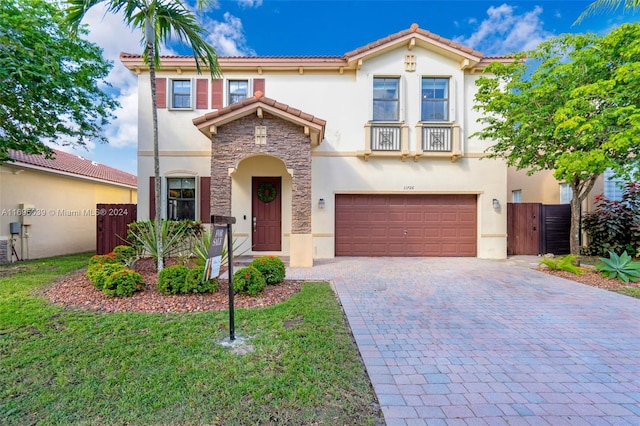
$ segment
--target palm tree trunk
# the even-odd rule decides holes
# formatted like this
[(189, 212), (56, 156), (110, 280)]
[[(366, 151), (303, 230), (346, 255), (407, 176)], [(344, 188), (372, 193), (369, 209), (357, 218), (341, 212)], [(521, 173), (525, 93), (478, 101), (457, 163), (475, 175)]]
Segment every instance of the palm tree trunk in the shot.
[(161, 182), (159, 158), (158, 124), (157, 109), (157, 97), (156, 78), (154, 56), (154, 46), (152, 42), (147, 42), (147, 51), (149, 60), (151, 92), (152, 96), (152, 111), (153, 133), (154, 165), (155, 186), (154, 190), (155, 208), (155, 227), (157, 242), (158, 253), (157, 258), (157, 273), (163, 270), (163, 245), (161, 227), (162, 216), (161, 215), (162, 210), (161, 199)]

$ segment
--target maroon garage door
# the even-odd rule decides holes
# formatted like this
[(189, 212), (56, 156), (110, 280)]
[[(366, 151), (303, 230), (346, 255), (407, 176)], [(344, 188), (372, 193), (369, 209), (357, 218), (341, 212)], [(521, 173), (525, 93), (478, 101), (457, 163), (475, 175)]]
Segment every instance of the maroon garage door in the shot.
[(375, 195), (341, 194), (336, 196), (336, 205), (335, 256), (444, 256), (475, 257), (477, 253), (477, 228), (476, 195)]

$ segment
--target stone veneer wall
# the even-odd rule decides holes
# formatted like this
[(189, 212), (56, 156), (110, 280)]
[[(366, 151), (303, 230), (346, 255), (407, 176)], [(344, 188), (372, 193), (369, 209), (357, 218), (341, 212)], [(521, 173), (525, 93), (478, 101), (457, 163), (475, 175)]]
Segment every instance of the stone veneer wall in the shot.
[[(270, 154), (284, 161), (286, 168), (293, 170), (292, 183), (292, 234), (311, 234), (311, 144), (309, 136), (304, 135), (303, 128), (280, 118), (264, 113), (262, 119), (253, 114), (220, 126), (212, 141), (211, 190), (211, 214), (231, 216), (231, 178), (228, 174), (228, 168), (235, 168), (242, 159), (255, 154)], [(255, 145), (255, 126), (266, 126), (266, 145)]]

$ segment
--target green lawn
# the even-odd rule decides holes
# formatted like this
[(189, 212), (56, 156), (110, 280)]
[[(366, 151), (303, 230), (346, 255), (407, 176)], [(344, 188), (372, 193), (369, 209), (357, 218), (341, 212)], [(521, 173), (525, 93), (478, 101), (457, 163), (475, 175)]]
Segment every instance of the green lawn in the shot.
[(307, 283), (301, 292), (282, 304), (268, 308), (236, 311), (236, 332), (239, 337), (249, 337), (255, 351), (240, 356), (219, 343), (228, 335), (228, 311), (191, 314), (144, 314), (130, 313), (108, 314), (68, 310), (52, 305), (36, 294), (39, 288), (66, 273), (86, 266), (90, 255), (75, 255), (20, 263), (18, 268), (0, 265), (0, 424), (11, 425), (40, 424), (133, 424), (137, 425), (270, 424), (375, 425), (380, 419), (374, 395), (336, 298), (327, 283)]

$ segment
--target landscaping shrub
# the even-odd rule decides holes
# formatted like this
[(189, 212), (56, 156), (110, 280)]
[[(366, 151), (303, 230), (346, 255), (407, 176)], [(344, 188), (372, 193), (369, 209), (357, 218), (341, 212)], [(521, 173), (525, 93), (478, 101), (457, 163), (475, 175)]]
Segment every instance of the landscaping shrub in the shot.
[(196, 240), (200, 237), (203, 228), (201, 222), (187, 221), (177, 221), (161, 220), (160, 229), (162, 241), (162, 253), (159, 252), (158, 242), (159, 238), (156, 232), (156, 225), (155, 221), (139, 221), (128, 224), (128, 232), (127, 239), (131, 244), (139, 255), (148, 255), (157, 259), (158, 256), (167, 257), (176, 255), (182, 252), (190, 253)]
[(158, 275), (158, 291), (165, 294), (179, 294), (186, 280), (189, 268), (183, 265), (174, 265), (176, 266), (165, 267)]
[(589, 245), (581, 250), (583, 254), (594, 256), (606, 256), (610, 251), (620, 255), (624, 250), (637, 256), (640, 250), (640, 182), (626, 184), (621, 201), (611, 201), (602, 195), (595, 197), (596, 208), (590, 213), (583, 216), (582, 225), (588, 237)]
[(546, 257), (538, 263), (545, 265), (552, 270), (560, 270), (570, 272), (577, 275), (581, 275), (582, 271), (579, 266), (575, 264), (577, 257), (576, 255), (569, 255), (555, 258)]
[(121, 269), (123, 270), (116, 271), (110, 274), (105, 280), (104, 285), (102, 290), (106, 295), (114, 297), (123, 296), (132, 296), (135, 292), (143, 290), (145, 286), (144, 280), (140, 274), (130, 269)]
[(121, 271), (126, 269), (125, 265), (118, 263), (107, 263), (105, 264), (93, 266), (94, 272), (91, 274), (92, 278), (90, 278), (97, 289), (103, 291), (106, 281), (111, 274), (115, 272)]
[(88, 266), (93, 266), (99, 264), (113, 263), (117, 263), (119, 262), (117, 254), (113, 252), (112, 252), (102, 255), (95, 255), (90, 258)]
[(185, 283), (180, 292), (186, 294), (191, 293), (212, 293), (218, 291), (218, 283), (217, 279), (208, 280), (204, 280), (204, 267), (196, 267), (189, 270), (185, 278)]
[(252, 266), (248, 266), (240, 269), (235, 272), (233, 276), (233, 288), (235, 293), (244, 294), (254, 296), (266, 288), (266, 282), (264, 277), (257, 269)]
[(132, 246), (124, 245), (117, 245), (113, 250), (113, 252), (116, 256), (117, 261), (123, 264), (130, 266), (137, 257), (136, 250)]
[(596, 269), (604, 276), (611, 278), (617, 278), (622, 282), (627, 283), (630, 281), (637, 282), (640, 277), (640, 262), (633, 261), (630, 255), (625, 251), (619, 256), (613, 252), (609, 252), (609, 259), (605, 258), (600, 258), (600, 262), (596, 265)]
[(274, 256), (263, 256), (253, 260), (250, 265), (258, 270), (262, 274), (265, 279), (266, 283), (271, 285), (280, 283), (284, 280), (286, 271), (285, 270), (285, 266), (281, 259)]
[(203, 281), (204, 275), (204, 267), (198, 267), (191, 269), (183, 265), (175, 265), (163, 269), (158, 276), (158, 289), (161, 293), (168, 294), (183, 294), (198, 293), (215, 292), (218, 288), (218, 283), (216, 279)]

